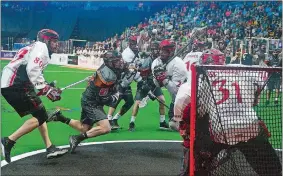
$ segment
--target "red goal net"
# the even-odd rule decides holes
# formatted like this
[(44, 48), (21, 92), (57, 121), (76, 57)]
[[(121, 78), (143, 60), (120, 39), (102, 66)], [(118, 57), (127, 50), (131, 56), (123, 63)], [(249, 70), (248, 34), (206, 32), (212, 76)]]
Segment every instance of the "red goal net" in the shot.
[(240, 176), (263, 175), (281, 175), (282, 161), (281, 162), (282, 154), (282, 68), (239, 66), (234, 66), (192, 66), (192, 84), (191, 103), (190, 126), (190, 176), (194, 175), (198, 176), (213, 175), (229, 176), (236, 175)]

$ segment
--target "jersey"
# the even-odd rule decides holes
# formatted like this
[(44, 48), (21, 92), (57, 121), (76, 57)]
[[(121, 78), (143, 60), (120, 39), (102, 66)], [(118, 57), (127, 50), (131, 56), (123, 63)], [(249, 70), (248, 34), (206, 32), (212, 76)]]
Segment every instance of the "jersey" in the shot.
[(184, 60), (183, 60), (186, 66), (187, 71), (188, 71), (187, 75), (188, 75), (187, 81), (189, 84), (187, 88), (188, 90), (188, 96), (191, 96), (191, 85), (190, 87), (192, 72), (191, 74), (191, 70), (190, 68), (192, 64), (200, 65), (201, 61), (201, 57), (203, 53), (201, 52), (192, 52), (188, 53), (185, 57)]
[[(142, 79), (139, 72), (136, 70), (131, 69), (131, 70), (126, 71), (121, 74), (121, 86), (124, 88), (128, 87), (134, 80), (137, 82), (141, 81)], [(128, 46), (122, 53), (122, 57), (124, 61), (130, 65), (135, 65), (135, 68), (139, 58), (134, 53)]]
[[(181, 84), (186, 81), (187, 77), (187, 73), (185, 64), (181, 58), (177, 57), (174, 58), (174, 59), (169, 62), (166, 66), (166, 70), (169, 81), (167, 85), (165, 87), (169, 92), (174, 99), (176, 95)], [(163, 65), (163, 63), (161, 59), (160, 58), (156, 58), (153, 62), (151, 67), (152, 69), (152, 74), (153, 72), (155, 67), (159, 65)], [(156, 86), (158, 86), (157, 84)]]
[[(97, 86), (95, 83), (95, 79), (97, 79), (96, 74), (95, 72), (94, 74), (90, 80), (89, 79), (88, 85), (85, 91), (83, 92), (82, 97), (82, 102), (84, 102), (86, 104), (91, 104), (94, 106), (102, 106), (106, 105), (109, 106), (115, 104), (117, 100), (115, 96), (113, 95), (117, 92), (115, 88), (115, 84), (109, 85), (105, 85), (101, 87)], [(116, 81), (117, 83), (117, 80)]]
[(43, 75), (43, 71), (48, 64), (50, 60), (47, 45), (42, 42), (38, 41), (34, 43), (19, 50), (13, 59), (3, 68), (1, 82), (1, 88), (4, 88), (14, 86), (21, 86), (28, 82), (32, 84), (36, 89), (40, 89), (44, 88), (47, 84)]
[[(258, 120), (259, 120), (254, 109), (253, 108), (255, 100), (255, 93), (264, 83), (264, 73), (259, 71), (228, 70), (208, 71), (208, 78), (211, 86), (209, 86), (206, 81), (201, 81), (202, 78), (198, 78), (201, 83), (198, 88), (198, 101), (200, 105), (198, 113), (203, 116), (205, 112), (210, 114), (210, 130), (214, 141), (226, 144), (225, 139), (229, 145), (232, 145), (242, 141), (246, 141), (257, 136), (259, 132)], [(209, 91), (209, 87), (211, 88), (212, 92)], [(241, 65), (235, 65), (238, 67)]]

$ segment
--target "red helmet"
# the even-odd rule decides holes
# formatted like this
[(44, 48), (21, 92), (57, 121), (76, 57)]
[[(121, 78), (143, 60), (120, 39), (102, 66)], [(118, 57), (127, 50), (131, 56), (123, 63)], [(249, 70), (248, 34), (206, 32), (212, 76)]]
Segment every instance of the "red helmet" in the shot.
[(175, 50), (175, 44), (172, 42), (168, 40), (164, 40), (159, 44), (161, 45), (159, 45), (161, 50), (164, 49), (162, 50), (167, 50), (171, 52), (174, 52)]
[(129, 42), (137, 43), (137, 36), (130, 36), (129, 38)]
[(211, 49), (204, 51), (202, 57), (202, 64), (207, 65), (225, 65), (225, 57), (223, 53), (219, 50), (215, 49)]
[(169, 41), (170, 40), (163, 40), (160, 44), (159, 46), (161, 51), (160, 54), (160, 59), (164, 61), (167, 61), (169, 58), (170, 57), (174, 55), (175, 48), (175, 44), (174, 43)]
[(37, 35), (37, 40), (43, 42), (46, 40), (57, 39), (59, 39), (59, 37), (58, 33), (53, 30), (49, 29), (43, 29), (39, 31)]
[[(55, 52), (57, 51), (58, 47), (58, 41), (59, 37), (58, 33), (53, 30), (49, 29), (43, 29), (39, 31), (37, 35), (37, 40), (46, 44), (50, 55)], [(54, 42), (51, 42), (52, 41)]]

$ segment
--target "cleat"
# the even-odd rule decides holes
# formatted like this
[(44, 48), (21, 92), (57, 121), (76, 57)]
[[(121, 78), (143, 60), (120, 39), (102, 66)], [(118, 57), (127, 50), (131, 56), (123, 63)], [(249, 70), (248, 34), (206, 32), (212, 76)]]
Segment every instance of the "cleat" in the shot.
[(129, 129), (128, 130), (132, 132), (135, 131), (135, 123), (133, 122), (132, 121), (129, 125)]
[(118, 121), (119, 120), (115, 119), (113, 120), (112, 121), (111, 130), (116, 130), (120, 129), (120, 127), (118, 123)]
[(167, 121), (162, 121), (164, 122), (160, 122), (160, 126), (159, 129), (164, 130), (169, 130), (169, 125), (165, 122)]
[(69, 139), (70, 148), (69, 152), (72, 153), (74, 153), (75, 150), (78, 145), (81, 141), (82, 140), (79, 140), (77, 136), (70, 136)]
[(56, 158), (62, 156), (68, 152), (68, 150), (66, 149), (60, 149), (55, 146), (56, 145), (51, 145), (50, 147), (46, 149), (47, 156), (46, 154), (47, 159), (49, 159)]
[(48, 114), (48, 118), (46, 122), (57, 121), (61, 121), (59, 119), (61, 118), (59, 117), (64, 117), (61, 112), (60, 109), (56, 109), (56, 110)]
[(3, 137), (2, 139), (1, 137), (1, 141), (2, 153), (5, 158), (5, 159), (7, 162), (8, 163), (12, 162), (11, 161), (11, 155), (10, 157), (11, 150), (16, 142), (11, 140), (7, 137)]

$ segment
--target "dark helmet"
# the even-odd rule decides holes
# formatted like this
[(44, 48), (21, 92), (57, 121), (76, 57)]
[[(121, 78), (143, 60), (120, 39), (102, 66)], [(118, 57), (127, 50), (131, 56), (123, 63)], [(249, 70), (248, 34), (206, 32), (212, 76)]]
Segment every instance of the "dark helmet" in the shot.
[[(59, 37), (58, 33), (53, 30), (49, 29), (43, 29), (39, 31), (37, 35), (37, 41), (38, 41), (42, 42), (46, 44), (49, 51), (49, 53), (50, 55), (55, 52), (57, 51), (58, 47), (58, 41)], [(54, 43), (51, 43), (51, 41), (54, 41)]]
[(157, 58), (160, 54), (160, 47), (159, 49), (160, 42), (158, 41), (154, 41), (150, 43), (150, 46), (151, 54), (153, 57), (153, 59)]
[(108, 51), (101, 56), (103, 59), (106, 66), (115, 70), (112, 71), (118, 70), (122, 70), (125, 69), (126, 63), (123, 61), (122, 56), (119, 52), (115, 51)]

